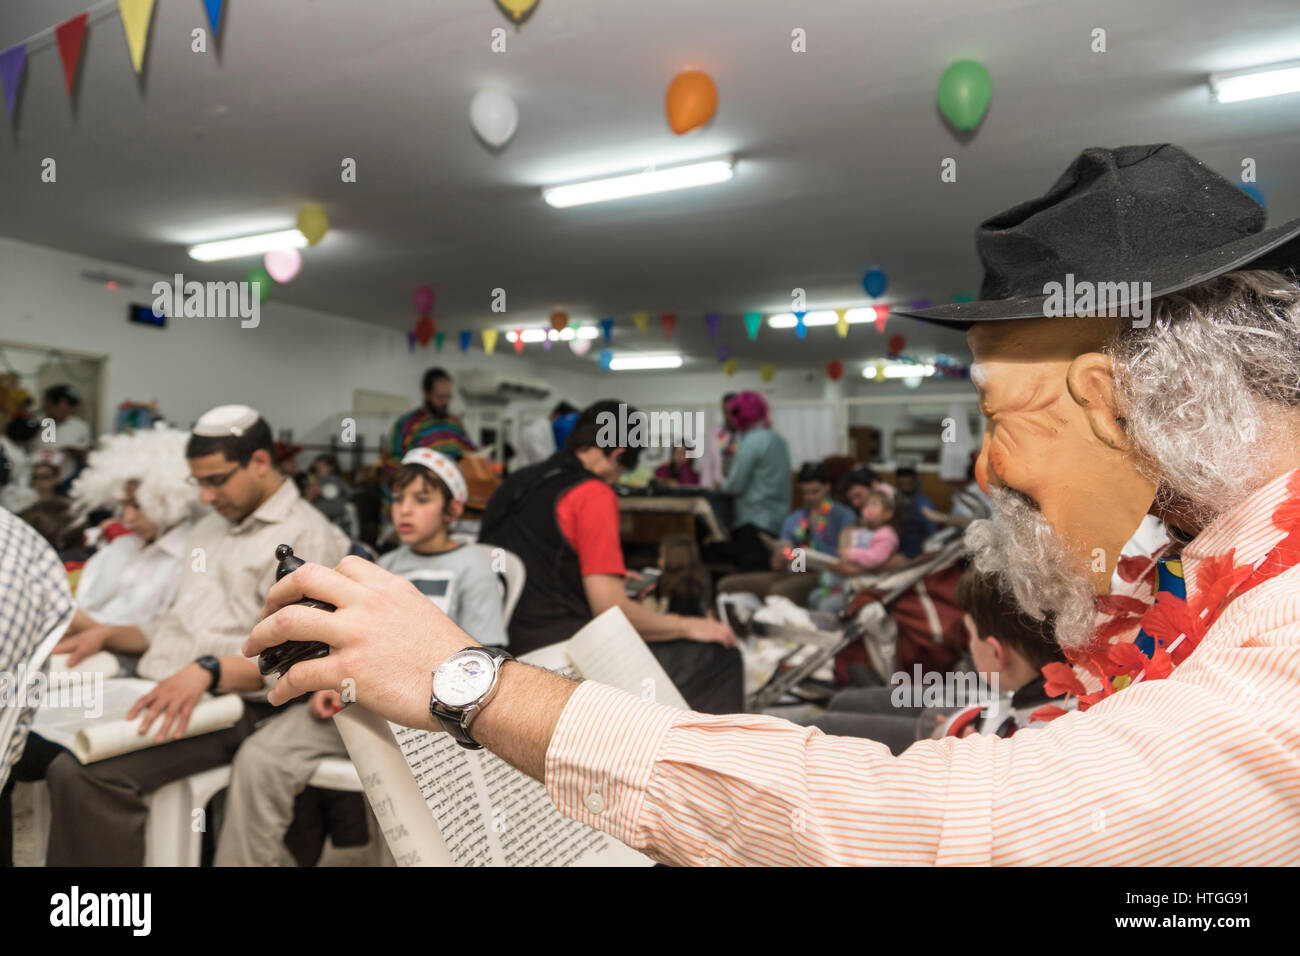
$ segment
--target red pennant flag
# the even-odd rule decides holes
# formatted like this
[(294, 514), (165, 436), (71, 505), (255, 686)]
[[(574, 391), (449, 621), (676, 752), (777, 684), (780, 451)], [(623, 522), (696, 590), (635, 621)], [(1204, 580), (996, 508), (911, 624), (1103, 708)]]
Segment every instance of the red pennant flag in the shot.
[(676, 313), (663, 313), (661, 316), (661, 325), (666, 339), (671, 339), (677, 318)]
[(514, 348), (517, 353), (521, 353), (524, 347), (523, 329), (515, 330)]
[(83, 13), (56, 26), (55, 33), (62, 62), (68, 94), (72, 95), (87, 27), (88, 13)]
[(875, 316), (875, 326), (877, 331), (883, 333), (886, 326), (887, 320), (889, 313), (889, 306), (886, 304), (879, 304), (874, 306)]

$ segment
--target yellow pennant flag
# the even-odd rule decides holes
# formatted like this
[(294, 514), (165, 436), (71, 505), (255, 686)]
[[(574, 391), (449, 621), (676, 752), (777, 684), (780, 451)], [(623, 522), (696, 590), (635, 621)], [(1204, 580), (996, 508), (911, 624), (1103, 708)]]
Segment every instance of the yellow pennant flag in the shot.
[(499, 332), (497, 329), (489, 328), (482, 331), (482, 338), (484, 349), (487, 354), (492, 354), (497, 343)]
[(837, 315), (836, 330), (841, 338), (846, 337), (848, 333), (848, 324), (845, 309), (836, 310)]
[(639, 332), (644, 335), (648, 333), (650, 314), (643, 312), (639, 312), (632, 315), (634, 322)]
[(119, 9), (133, 65), (137, 74), (141, 72), (155, 0), (118, 0)]

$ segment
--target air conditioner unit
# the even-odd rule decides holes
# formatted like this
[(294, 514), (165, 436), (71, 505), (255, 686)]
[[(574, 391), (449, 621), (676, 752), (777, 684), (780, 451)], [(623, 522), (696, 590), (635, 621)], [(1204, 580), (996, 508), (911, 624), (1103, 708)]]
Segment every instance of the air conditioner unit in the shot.
[(507, 374), (485, 369), (472, 369), (456, 373), (456, 381), (462, 395), (470, 404), (491, 404), (502, 405), (519, 400), (539, 400), (551, 395), (552, 388), (546, 381), (526, 376)]

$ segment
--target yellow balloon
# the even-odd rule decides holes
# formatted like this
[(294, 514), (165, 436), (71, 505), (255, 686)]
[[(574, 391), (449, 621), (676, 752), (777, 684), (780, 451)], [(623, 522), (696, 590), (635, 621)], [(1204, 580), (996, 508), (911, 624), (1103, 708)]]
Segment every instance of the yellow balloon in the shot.
[(769, 382), (774, 378), (776, 370), (774, 365), (771, 363), (764, 363), (760, 369), (760, 377), (765, 382)]
[(736, 372), (738, 367), (738, 362), (736, 358), (731, 358), (723, 363), (723, 372), (729, 377), (733, 376)]
[(297, 227), (300, 232), (307, 240), (310, 246), (316, 246), (326, 234), (329, 228), (329, 222), (324, 212), (319, 206), (313, 204), (302, 207), (297, 219)]

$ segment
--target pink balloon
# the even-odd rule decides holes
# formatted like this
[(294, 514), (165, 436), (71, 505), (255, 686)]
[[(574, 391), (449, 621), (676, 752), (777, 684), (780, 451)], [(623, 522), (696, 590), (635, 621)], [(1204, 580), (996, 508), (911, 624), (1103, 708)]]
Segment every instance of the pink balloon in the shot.
[(275, 250), (266, 253), (264, 260), (265, 269), (276, 282), (282, 284), (292, 281), (299, 273), (302, 266), (302, 258), (298, 249), (291, 249)]
[(427, 315), (432, 311), (435, 299), (433, 290), (427, 285), (422, 285), (416, 289), (413, 298), (413, 304), (418, 315)]
[(573, 353), (578, 356), (584, 356), (591, 349), (592, 340), (587, 338), (580, 338), (576, 336), (570, 342), (570, 346)]

